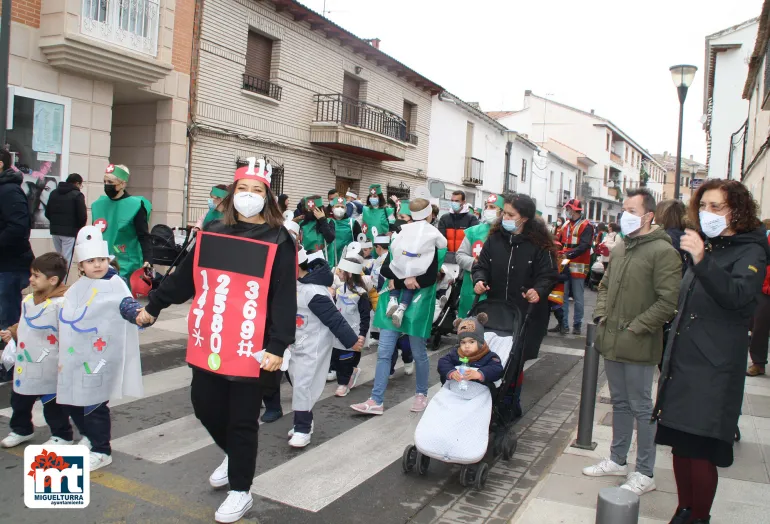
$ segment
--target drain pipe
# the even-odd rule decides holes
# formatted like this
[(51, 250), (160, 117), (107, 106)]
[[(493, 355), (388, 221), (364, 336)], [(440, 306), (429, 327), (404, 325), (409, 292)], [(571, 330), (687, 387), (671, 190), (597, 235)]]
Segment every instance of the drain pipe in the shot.
[(190, 159), (192, 152), (192, 142), (190, 133), (188, 128), (186, 135), (186, 140), (187, 154), (185, 160), (185, 167), (183, 191), (183, 202), (182, 223), (182, 227), (188, 227), (189, 201), (190, 171)]

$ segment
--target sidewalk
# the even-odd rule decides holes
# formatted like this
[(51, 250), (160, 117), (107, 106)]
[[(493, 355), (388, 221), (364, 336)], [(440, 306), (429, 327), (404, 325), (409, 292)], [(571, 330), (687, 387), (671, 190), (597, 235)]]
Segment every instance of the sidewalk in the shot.
[[(581, 475), (582, 468), (608, 456), (612, 435), (612, 408), (609, 402), (609, 392), (603, 371), (600, 367), (599, 383), (602, 387), (595, 408), (593, 439), (599, 445), (593, 452), (566, 446), (550, 469), (522, 504), (521, 508), (510, 522), (514, 524), (594, 524), (597, 495), (602, 487), (622, 485), (624, 479), (617, 477), (592, 478)], [(770, 522), (770, 376), (747, 378), (742, 417), (739, 422), (742, 440), (734, 445), (735, 461), (732, 467), (719, 470), (719, 483), (712, 514), (712, 524)], [(655, 473), (657, 490), (641, 496), (639, 524), (667, 524), (677, 508), (677, 499), (670, 448), (658, 446)], [(632, 472), (636, 456), (635, 435), (628, 459)], [(571, 443), (576, 435), (576, 429), (572, 435)]]

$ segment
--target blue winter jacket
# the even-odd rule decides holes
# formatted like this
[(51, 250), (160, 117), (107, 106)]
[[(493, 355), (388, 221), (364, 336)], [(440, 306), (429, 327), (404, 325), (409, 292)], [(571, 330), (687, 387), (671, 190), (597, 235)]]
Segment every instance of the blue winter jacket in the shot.
[[(477, 361), (469, 362), (466, 366), (476, 369), (483, 375), (484, 380), (480, 382), (495, 382), (502, 377), (504, 369), (500, 357), (495, 353), (491, 351)], [(438, 373), (442, 379), (447, 379), (449, 374), (461, 364), (457, 346), (450, 350), (447, 354), (438, 361)]]

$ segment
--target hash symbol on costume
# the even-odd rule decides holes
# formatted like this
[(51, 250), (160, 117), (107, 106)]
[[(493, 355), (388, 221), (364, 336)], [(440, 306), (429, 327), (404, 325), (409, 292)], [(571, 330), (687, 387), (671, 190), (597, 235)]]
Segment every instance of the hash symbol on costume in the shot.
[(194, 329), (193, 334), (194, 339), (195, 337), (195, 345), (198, 346), (202, 347), (202, 342), (203, 338), (200, 334), (200, 330), (198, 329)]
[(254, 354), (251, 350), (255, 344), (249, 340), (241, 340), (238, 345), (239, 345), (239, 349), (236, 353), (240, 356), (250, 357)]

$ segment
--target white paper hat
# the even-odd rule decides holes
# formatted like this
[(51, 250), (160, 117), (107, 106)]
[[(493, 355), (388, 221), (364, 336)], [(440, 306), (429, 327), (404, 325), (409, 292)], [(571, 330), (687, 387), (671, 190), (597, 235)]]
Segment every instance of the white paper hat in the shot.
[(374, 237), (374, 244), (382, 244), (389, 245), (390, 243), (391, 238), (388, 236), (376, 236), (378, 237)]
[(108, 244), (103, 238), (100, 228), (93, 226), (84, 226), (78, 233), (74, 250), (76, 258), (80, 262), (96, 258), (108, 258), (113, 261), (114, 256), (110, 255)]
[(315, 260), (322, 259), (320, 260), (325, 260), (324, 252), (320, 250), (314, 252), (307, 255), (307, 262), (309, 263)]
[(357, 194), (351, 191), (347, 191), (345, 196), (348, 197), (357, 198)]
[(283, 213), (283, 217), (285, 221), (289, 221), (293, 220), (294, 216), (294, 214), (291, 210), (287, 210)]
[(283, 225), (288, 231), (292, 231), (296, 234), (299, 235), (300, 231), (300, 227), (298, 223), (293, 221), (294, 220), (286, 220)]
[[(338, 263), (338, 268), (349, 273), (358, 275), (362, 273), (363, 269), (363, 263), (356, 262), (344, 258)], [(361, 259), (356, 256), (355, 258), (359, 260)]]

